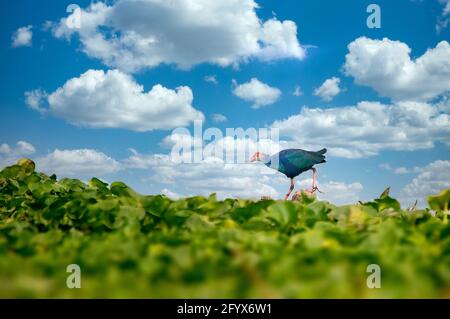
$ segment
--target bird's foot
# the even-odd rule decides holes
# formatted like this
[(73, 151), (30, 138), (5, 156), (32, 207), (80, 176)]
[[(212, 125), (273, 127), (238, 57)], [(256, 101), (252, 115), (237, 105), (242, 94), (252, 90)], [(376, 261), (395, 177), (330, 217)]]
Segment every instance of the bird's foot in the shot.
[(317, 186), (314, 186), (310, 191), (311, 193), (315, 193), (317, 191), (322, 194), (324, 193), (321, 191), (320, 190)]
[(298, 191), (293, 195), (292, 200), (293, 201), (303, 201), (303, 199), (304, 197), (309, 198), (315, 198), (316, 196), (312, 190), (308, 189), (303, 189)]

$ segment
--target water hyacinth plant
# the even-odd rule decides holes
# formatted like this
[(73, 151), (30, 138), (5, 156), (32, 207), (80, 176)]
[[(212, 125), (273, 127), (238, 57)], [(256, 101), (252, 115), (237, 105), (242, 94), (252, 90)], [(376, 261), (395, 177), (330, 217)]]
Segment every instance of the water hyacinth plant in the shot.
[[(449, 189), (429, 198), (429, 208), (406, 211), (387, 192), (373, 201), (340, 207), (308, 196), (296, 201), (268, 200), (255, 201), (236, 199), (217, 200), (215, 195), (172, 200), (163, 195), (145, 196), (137, 193), (123, 183), (115, 182), (109, 185), (93, 177), (87, 184), (75, 179), (60, 179), (37, 172), (32, 161), (23, 160), (0, 171), (0, 297), (87, 298), (95, 297), (122, 298), (231, 298), (409, 298), (450, 297), (450, 227), (447, 222)], [(81, 289), (69, 289), (66, 284), (67, 265), (78, 264), (81, 270)], [(367, 286), (367, 265), (378, 264), (381, 270), (381, 287), (373, 289)]]

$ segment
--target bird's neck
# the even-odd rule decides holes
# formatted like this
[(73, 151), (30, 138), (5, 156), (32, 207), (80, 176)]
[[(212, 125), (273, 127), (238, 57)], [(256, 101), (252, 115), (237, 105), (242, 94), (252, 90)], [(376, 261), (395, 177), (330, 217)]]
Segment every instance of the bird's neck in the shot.
[(268, 165), (269, 166), (271, 161), (271, 157), (269, 155), (265, 154), (261, 154), (260, 157), (260, 161), (266, 165)]

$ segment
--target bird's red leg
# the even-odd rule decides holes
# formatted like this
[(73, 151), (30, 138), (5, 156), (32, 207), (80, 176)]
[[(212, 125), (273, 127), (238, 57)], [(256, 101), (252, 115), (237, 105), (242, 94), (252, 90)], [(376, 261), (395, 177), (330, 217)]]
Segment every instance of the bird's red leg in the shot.
[(295, 179), (291, 178), (291, 185), (288, 193), (286, 194), (285, 199), (286, 200), (288, 199), (294, 188), (294, 180)]
[(316, 190), (317, 191), (320, 193), (322, 193), (318, 188), (316, 185), (316, 180), (317, 170), (314, 168), (312, 168), (313, 174), (312, 188), (311, 191), (313, 194)]
[(312, 168), (313, 173), (312, 180), (312, 190), (314, 191), (316, 187), (315, 182), (316, 184), (316, 176), (317, 172), (315, 168)]

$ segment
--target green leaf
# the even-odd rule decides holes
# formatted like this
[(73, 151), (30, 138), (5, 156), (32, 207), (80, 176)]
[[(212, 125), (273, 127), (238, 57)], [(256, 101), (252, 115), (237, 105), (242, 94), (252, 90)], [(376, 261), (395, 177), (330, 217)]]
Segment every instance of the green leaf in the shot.
[(428, 203), (430, 208), (436, 211), (447, 211), (450, 205), (450, 189), (446, 189), (441, 191), (438, 195), (430, 196), (428, 198)]
[(378, 205), (378, 211), (382, 211), (390, 208), (394, 210), (400, 210), (400, 203), (395, 199), (387, 195), (385, 195), (380, 198), (375, 200), (375, 201)]
[(18, 161), (17, 165), (21, 166), (24, 171), (26, 175), (28, 175), (32, 174), (35, 170), (35, 164), (32, 160), (24, 158)]
[(101, 194), (107, 194), (109, 193), (108, 184), (94, 177), (89, 181), (88, 185), (93, 188), (97, 189)]
[(267, 212), (264, 216), (269, 219), (275, 221), (281, 228), (285, 228), (293, 225), (297, 222), (298, 218), (298, 214), (296, 205), (289, 201), (280, 201), (271, 205), (267, 208)]
[(143, 196), (140, 201), (142, 205), (146, 212), (153, 215), (158, 217), (162, 217), (162, 216), (172, 202), (170, 199), (163, 195), (159, 195), (155, 196)]

